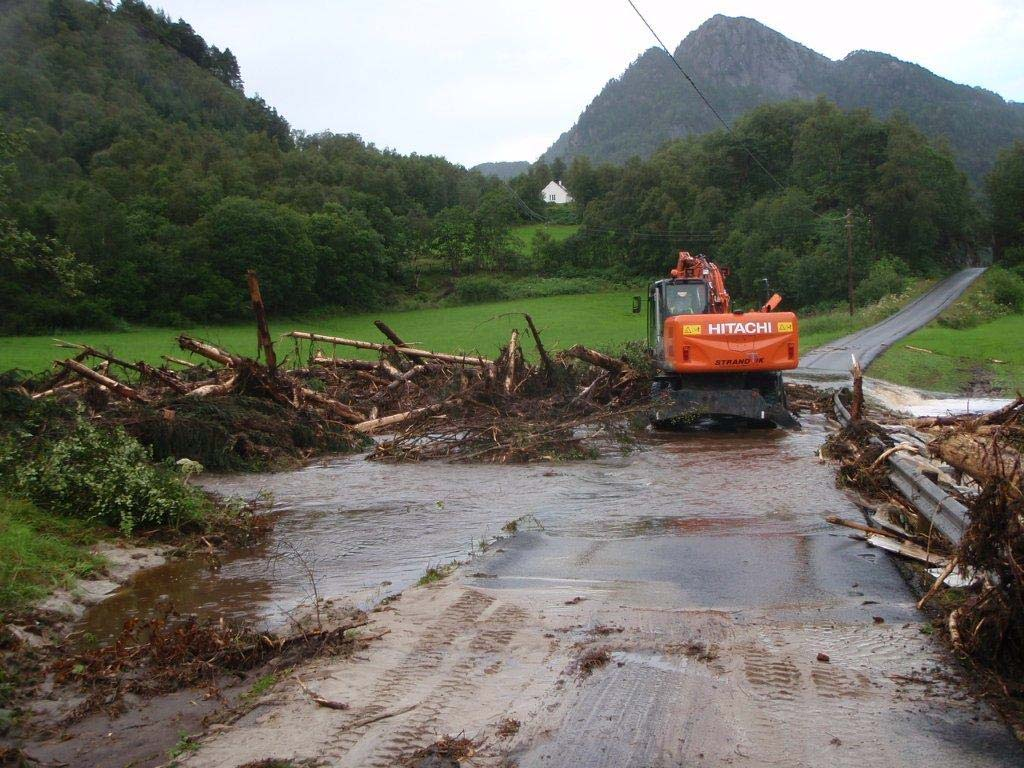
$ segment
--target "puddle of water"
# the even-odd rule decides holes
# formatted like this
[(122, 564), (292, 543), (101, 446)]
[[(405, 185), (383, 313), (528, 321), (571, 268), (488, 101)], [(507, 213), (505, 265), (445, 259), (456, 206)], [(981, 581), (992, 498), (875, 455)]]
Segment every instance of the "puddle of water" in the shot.
[(80, 628), (106, 638), (129, 616), (150, 614), (159, 602), (171, 602), (181, 612), (251, 619), (279, 626), (293, 608), (310, 600), (309, 568), (315, 573), (320, 595), (358, 595), (368, 603), (415, 583), (428, 566), (466, 558), (478, 543), (498, 535), (506, 522), (530, 513), (553, 536), (568, 535), (602, 539), (636, 537), (746, 535), (762, 537), (801, 536), (824, 528), (823, 517), (849, 505), (833, 484), (832, 469), (817, 462), (816, 452), (824, 438), (824, 420), (813, 416), (801, 432), (761, 431), (734, 434), (720, 433), (652, 435), (640, 451), (626, 456), (610, 455), (592, 462), (520, 466), (425, 464), (391, 465), (367, 461), (361, 456), (340, 458), (278, 474), (207, 477), (204, 485), (223, 494), (250, 498), (261, 490), (271, 492), (280, 517), (270, 539), (259, 550), (233, 555), (214, 570), (200, 558), (173, 563), (143, 574), (109, 600), (87, 612)]

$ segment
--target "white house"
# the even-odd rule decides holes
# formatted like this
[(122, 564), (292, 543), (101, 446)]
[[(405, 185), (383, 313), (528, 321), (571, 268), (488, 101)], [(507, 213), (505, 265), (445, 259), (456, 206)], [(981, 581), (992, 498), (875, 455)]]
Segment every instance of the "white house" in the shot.
[(573, 201), (572, 197), (560, 181), (552, 180), (542, 191), (542, 199), (546, 202), (560, 204), (565, 204)]

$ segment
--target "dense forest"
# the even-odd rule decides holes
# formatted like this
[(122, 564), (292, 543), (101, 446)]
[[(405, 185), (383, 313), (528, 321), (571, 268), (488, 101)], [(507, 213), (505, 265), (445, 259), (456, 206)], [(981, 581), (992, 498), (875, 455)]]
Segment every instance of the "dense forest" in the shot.
[[(81, 0), (7, 1), (0, 19), (0, 333), (21, 333), (138, 323), (179, 324), (242, 317), (248, 311), (239, 280), (248, 267), (259, 271), (270, 312), (353, 311), (449, 294), (452, 301), (498, 298), (519, 275), (557, 277), (561, 287), (585, 277), (622, 282), (663, 274), (679, 249), (703, 251), (734, 269), (732, 290), (742, 301), (760, 298), (764, 276), (786, 294), (789, 306), (808, 307), (836, 301), (845, 291), (846, 209), (852, 209), (856, 276), (862, 301), (899, 288), (907, 275), (936, 273), (972, 259), (992, 241), (990, 224), (946, 146), (934, 144), (898, 115), (881, 122), (865, 111), (844, 111), (824, 100), (764, 105), (739, 120), (733, 133), (715, 132), (668, 143), (652, 156), (618, 166), (593, 164), (584, 158), (535, 164), (508, 183), (434, 157), (382, 151), (354, 135), (297, 132), (258, 96), (246, 97), (235, 56), (207, 44), (184, 20), (175, 22), (135, 0), (117, 5)], [(998, 253), (1021, 245), (1021, 150), (1006, 152), (989, 182)], [(512, 225), (540, 221), (582, 223), (578, 236), (557, 243), (540, 233), (530, 249), (513, 243)], [(576, 198), (574, 206), (544, 206), (539, 190), (553, 178), (562, 178)]]
[[(856, 51), (836, 62), (749, 18), (716, 15), (688, 35), (678, 46), (674, 55), (730, 123), (760, 105), (797, 99), (814, 101), (820, 94), (846, 109), (865, 108), (881, 118), (900, 113), (932, 139), (946, 139), (958, 164), (977, 186), (991, 167), (998, 150), (1024, 138), (1024, 104), (1007, 102), (994, 92), (949, 81), (919, 66), (880, 52)], [(668, 139), (705, 133), (721, 127), (662, 50), (653, 47), (640, 56), (622, 75), (608, 82), (571, 127), (543, 154), (546, 161), (586, 156), (596, 162), (624, 162), (635, 154), (647, 158)]]
[[(0, 185), (2, 252), (0, 267), (0, 329), (7, 333), (71, 326), (102, 326), (126, 320), (166, 323), (234, 317), (244, 310), (238, 277), (250, 266), (266, 277), (266, 302), (277, 313), (332, 305), (348, 309), (374, 306), (408, 269), (408, 254), (435, 251), (450, 263), (461, 252), (495, 250), (495, 221), (513, 222), (514, 202), (503, 184), (435, 157), (405, 156), (379, 150), (354, 135), (302, 135), (258, 97), (245, 98), (234, 56), (207, 45), (185, 22), (173, 22), (135, 0), (126, 0), (116, 7), (77, 0), (5, 2), (0, 20)], [(460, 236), (458, 246), (432, 244), (435, 226)], [(485, 258), (466, 258), (481, 267)]]

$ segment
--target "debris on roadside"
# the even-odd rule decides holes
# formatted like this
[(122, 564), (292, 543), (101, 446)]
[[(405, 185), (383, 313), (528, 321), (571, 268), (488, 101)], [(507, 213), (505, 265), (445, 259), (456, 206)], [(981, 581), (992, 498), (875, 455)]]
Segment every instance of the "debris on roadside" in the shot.
[(589, 648), (584, 651), (576, 662), (576, 669), (578, 676), (582, 679), (589, 677), (594, 671), (607, 665), (612, 659), (610, 651), (607, 647), (599, 647), (597, 648)]
[(169, 610), (163, 615), (144, 622), (131, 617), (118, 636), (109, 644), (60, 657), (50, 665), (54, 684), (76, 687), (86, 698), (62, 719), (65, 724), (72, 723), (99, 708), (116, 715), (123, 707), (122, 700), (126, 694), (150, 696), (186, 688), (200, 688), (215, 692), (222, 676), (247, 671), (272, 658), (283, 658), (293, 663), (297, 660), (354, 649), (363, 640), (349, 631), (368, 622), (364, 615), (356, 614), (336, 625), (311, 627), (291, 635), (281, 636), (259, 631), (252, 627), (222, 620), (200, 620), (193, 616), (180, 616)]
[(471, 758), (476, 754), (478, 746), (474, 741), (464, 736), (445, 736), (439, 739), (433, 744), (418, 750), (403, 760), (401, 764), (407, 768), (458, 768), (462, 762)]
[[(878, 529), (832, 518), (828, 521), (861, 529), (869, 543), (934, 566), (921, 574), (926, 587), (918, 605), (922, 608), (930, 603), (945, 611), (944, 626), (954, 649), (993, 672), (1003, 694), (1019, 698), (1024, 692), (1024, 472), (1021, 465), (1024, 448), (1024, 396), (997, 410), (980, 416), (970, 414), (908, 419), (884, 427), (867, 419), (855, 420), (829, 438), (825, 454), (840, 461), (840, 484), (852, 486), (885, 503), (874, 509)], [(907, 503), (891, 484), (885, 459), (901, 450), (920, 470), (921, 474), (966, 508), (966, 525), (957, 542), (946, 542), (927, 517)]]

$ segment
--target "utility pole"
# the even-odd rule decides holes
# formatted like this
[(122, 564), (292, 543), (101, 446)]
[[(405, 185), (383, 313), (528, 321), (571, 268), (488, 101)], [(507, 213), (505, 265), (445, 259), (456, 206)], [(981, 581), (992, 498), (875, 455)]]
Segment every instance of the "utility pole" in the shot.
[(853, 269), (853, 212), (852, 208), (848, 208), (846, 215), (846, 224), (848, 267), (848, 289), (849, 311), (851, 318), (854, 313), (854, 292)]

